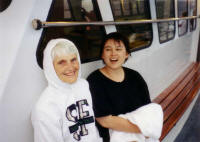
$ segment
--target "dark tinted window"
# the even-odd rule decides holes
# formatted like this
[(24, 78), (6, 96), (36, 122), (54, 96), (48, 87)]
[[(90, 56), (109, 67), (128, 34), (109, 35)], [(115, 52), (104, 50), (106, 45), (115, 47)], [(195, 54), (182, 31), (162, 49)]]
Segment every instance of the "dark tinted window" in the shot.
[[(179, 19), (181, 17), (187, 17), (188, 15), (188, 4), (187, 0), (178, 0), (178, 15)], [(180, 20), (178, 21), (178, 25), (179, 29), (178, 27), (179, 35), (180, 36), (181, 36), (187, 33), (188, 25), (188, 20)]]
[[(43, 33), (40, 40), (37, 51), (37, 59), (40, 66), (42, 66), (43, 55), (43, 51), (48, 41), (55, 38), (66, 38), (74, 42), (78, 48), (80, 53), (82, 63), (83, 62), (85, 62), (98, 59), (99, 55), (101, 40), (105, 34), (105, 32), (104, 27), (92, 26), (73, 26), (69, 27), (64, 27), (48, 28), (44, 29)], [(47, 21), (89, 21), (87, 22), (94, 21), (101, 21), (101, 17), (100, 14), (96, 0), (54, 0), (51, 7)]]
[[(157, 17), (158, 19), (171, 18), (175, 17), (174, 0), (169, 0), (165, 1), (161, 0), (156, 0), (156, 7)], [(169, 21), (171, 22), (164, 22), (158, 23), (159, 37), (160, 43), (162, 43), (171, 40), (169, 39), (173, 39), (175, 35), (175, 22), (173, 21)]]
[[(114, 18), (115, 21), (138, 20), (145, 19), (151, 19), (150, 12), (149, 4), (149, 0), (110, 0), (110, 2)], [(132, 51), (136, 50), (141, 49), (150, 45), (152, 40), (152, 24), (135, 24), (131, 25), (122, 25), (116, 26), (117, 30), (125, 35), (127, 35), (129, 40), (131, 49)]]
[[(189, 12), (189, 16), (197, 16), (197, 1), (195, 0), (190, 0)], [(195, 19), (191, 19), (190, 22), (190, 31), (192, 31), (196, 29), (197, 20)]]
[(0, 12), (4, 11), (10, 4), (12, 0), (0, 0)]

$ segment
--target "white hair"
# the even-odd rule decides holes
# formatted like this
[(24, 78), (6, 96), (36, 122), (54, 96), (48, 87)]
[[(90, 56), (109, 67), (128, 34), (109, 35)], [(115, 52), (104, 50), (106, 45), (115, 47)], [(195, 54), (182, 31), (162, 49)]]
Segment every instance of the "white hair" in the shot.
[(66, 41), (62, 41), (58, 42), (52, 50), (51, 53), (51, 55), (53, 61), (56, 56), (58, 57), (63, 56), (69, 54), (73, 54), (75, 53), (78, 57), (78, 51), (76, 47), (72, 42)]

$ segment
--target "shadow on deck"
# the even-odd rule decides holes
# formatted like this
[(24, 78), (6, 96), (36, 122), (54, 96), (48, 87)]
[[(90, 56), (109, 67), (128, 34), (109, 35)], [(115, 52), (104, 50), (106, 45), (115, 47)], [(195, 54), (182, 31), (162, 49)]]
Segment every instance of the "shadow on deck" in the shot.
[(197, 100), (191, 112), (189, 117), (188, 118), (181, 131), (177, 137), (174, 142), (200, 142), (200, 121), (199, 123), (200, 119), (200, 96), (198, 96)]

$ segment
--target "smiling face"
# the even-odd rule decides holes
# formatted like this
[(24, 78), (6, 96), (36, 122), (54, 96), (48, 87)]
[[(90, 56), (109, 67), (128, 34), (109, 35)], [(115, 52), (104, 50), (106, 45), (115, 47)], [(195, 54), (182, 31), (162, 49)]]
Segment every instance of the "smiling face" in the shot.
[(53, 61), (54, 68), (57, 75), (61, 81), (72, 84), (72, 83), (76, 82), (77, 78), (78, 78), (79, 66), (79, 62), (76, 54), (74, 53), (70, 53), (72, 54), (69, 54), (61, 56), (56, 56)]
[(126, 50), (124, 43), (121, 41), (117, 41), (112, 39), (108, 39), (104, 46), (104, 48), (102, 54), (102, 58), (106, 65), (105, 67), (107, 67), (111, 69), (117, 69), (122, 67), (122, 65), (128, 57), (129, 55)]

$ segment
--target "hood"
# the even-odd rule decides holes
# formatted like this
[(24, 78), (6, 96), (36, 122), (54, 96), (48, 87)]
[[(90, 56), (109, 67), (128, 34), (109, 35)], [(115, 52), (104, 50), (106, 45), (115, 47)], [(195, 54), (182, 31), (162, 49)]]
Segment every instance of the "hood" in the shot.
[(75, 84), (76, 84), (77, 80), (78, 82), (81, 76), (81, 66), (80, 57), (79, 53), (76, 54), (78, 54), (77, 56), (79, 63), (80, 66), (79, 71), (78, 77), (76, 82), (72, 84), (61, 81), (58, 77), (55, 71), (53, 64), (53, 60), (51, 54), (52, 50), (56, 45), (57, 43), (62, 41), (66, 42), (69, 46), (73, 46), (77, 50), (76, 46), (70, 41), (66, 39), (62, 39), (61, 38), (57, 39), (53, 39), (49, 41), (44, 51), (43, 67), (45, 76), (48, 82), (48, 85), (51, 85), (57, 88), (59, 88), (61, 87), (65, 89), (69, 88)]

